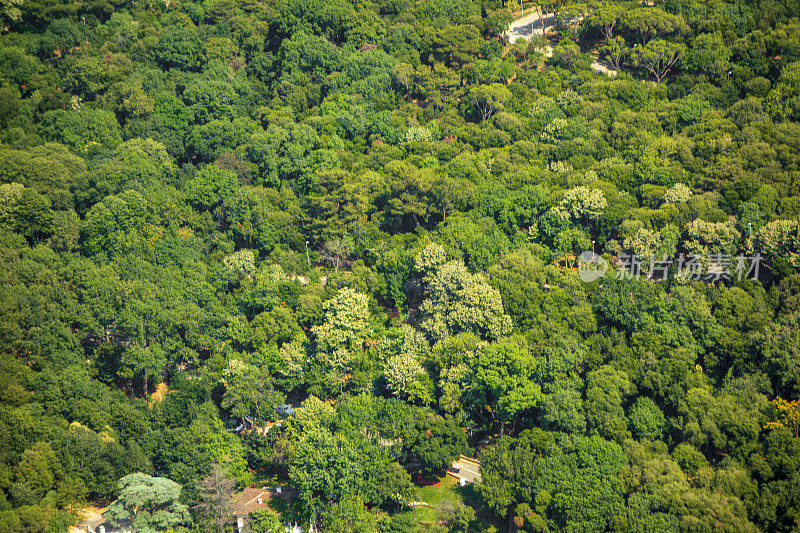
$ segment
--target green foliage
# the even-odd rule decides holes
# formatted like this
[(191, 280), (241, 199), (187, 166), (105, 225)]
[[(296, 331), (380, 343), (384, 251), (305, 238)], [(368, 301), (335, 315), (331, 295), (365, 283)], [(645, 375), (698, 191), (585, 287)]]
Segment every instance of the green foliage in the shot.
[(686, 49), (683, 45), (677, 43), (673, 43), (660, 39), (648, 41), (646, 45), (635, 47), (631, 53), (636, 65), (652, 75), (655, 79), (656, 83), (660, 83), (671, 70)]
[(238, 184), (236, 175), (232, 171), (223, 170), (211, 165), (207, 165), (195, 175), (192, 179), (188, 180), (184, 186), (184, 191), (188, 200), (200, 208), (207, 210), (215, 208), (233, 195)]
[(479, 117), (485, 120), (489, 119), (496, 113), (503, 110), (505, 104), (512, 96), (509, 90), (499, 83), (495, 83), (487, 86), (481, 86), (475, 89), (471, 93), (471, 100), (477, 111)]
[(769, 94), (767, 100), (769, 108), (776, 116), (797, 119), (800, 114), (800, 62), (796, 61), (793, 63), (787, 64), (783, 69), (778, 82)]
[(462, 454), (466, 454), (471, 451), (467, 444), (467, 437), (463, 429), (450, 416), (444, 417), (430, 414), (423, 418), (417, 418), (412, 426), (407, 429), (402, 436), (403, 453), (403, 462), (414, 466), (426, 475), (440, 475)]
[(225, 392), (221, 402), (222, 407), (230, 410), (231, 414), (249, 424), (263, 423), (271, 419), (277, 406), (283, 403), (285, 399), (282, 394), (274, 390), (269, 375), (265, 375), (259, 368), (242, 362), (237, 359), (232, 359), (228, 363), (222, 377), (225, 388)]
[(472, 385), (471, 397), (475, 397), (476, 403), (480, 406), (486, 405), (494, 416), (503, 422), (510, 422), (526, 411), (536, 407), (541, 396), (540, 386), (531, 379), (533, 358), (520, 339), (509, 339), (486, 347), (479, 356)]
[(482, 276), (470, 274), (461, 261), (450, 261), (439, 266), (435, 273), (428, 276), (428, 297), (421, 307), (423, 318), (422, 327), (433, 340), (437, 340), (466, 331), (471, 331), (486, 339), (496, 339), (511, 331), (511, 319), (504, 312), (500, 294), (488, 284)]
[(107, 509), (104, 516), (113, 526), (129, 525), (140, 531), (149, 531), (170, 528), (181, 525), (188, 525), (191, 521), (187, 507), (178, 501), (181, 490), (180, 485), (166, 478), (153, 477), (140, 473), (136, 473), (123, 477), (118, 484), (119, 496)]
[(255, 533), (281, 533), (286, 530), (281, 520), (281, 514), (270, 508), (256, 509), (249, 514), (248, 521), (249, 528)]
[(392, 463), (384, 451), (379, 447), (373, 447), (362, 438), (350, 438), (343, 435), (334, 435), (323, 429), (306, 434), (298, 444), (289, 474), (294, 486), (299, 492), (304, 505), (310, 509), (315, 502), (334, 503), (353, 497), (378, 505), (391, 498), (408, 491), (409, 477), (396, 463)]
[(119, 125), (113, 113), (105, 110), (85, 107), (79, 111), (69, 111), (55, 110), (46, 112), (41, 120), (40, 129), (41, 133), (46, 139), (58, 142), (69, 147), (78, 155), (85, 155), (93, 153), (96, 149), (113, 149), (122, 142)]
[(187, 70), (191, 70), (199, 66), (201, 41), (196, 29), (179, 25), (172, 25), (162, 31), (152, 52), (154, 59), (166, 68), (179, 68)]
[[(800, 156), (800, 38), (796, 2), (688, 2), (523, 5), (551, 19), (558, 38), (531, 24), (532, 39), (503, 47), (516, 5), (468, 0), (355, 2), (311, 0), (125, 3), (1, 0), (0, 5), (0, 454), (0, 531), (65, 531), (82, 506), (115, 500), (108, 516), (136, 531), (228, 527), (232, 487), (293, 485), (301, 491), (292, 506), (271, 502), (280, 513), (251, 516), (252, 529), (271, 530), (317, 517), (320, 529), (332, 531), (497, 530), (554, 531), (791, 531), (797, 529), (800, 441), (786, 406), (800, 394), (796, 332), (800, 326), (800, 196), (796, 187)], [(480, 450), (483, 484), (412, 489), (410, 474), (437, 475), (473, 446)], [(722, 275), (693, 280), (676, 272), (682, 255), (697, 255), (704, 269), (741, 255), (761, 257), (758, 279)], [(579, 253), (592, 249), (610, 266), (602, 279), (586, 282)], [(632, 254), (643, 260), (638, 278), (620, 268)], [(650, 255), (670, 266), (650, 280)], [(617, 73), (595, 76), (595, 58)], [(431, 508), (410, 510), (409, 503), (430, 497)]]
[(640, 397), (631, 406), (628, 415), (629, 423), (634, 436), (641, 439), (658, 440), (662, 437), (666, 423), (666, 419), (663, 413), (651, 398), (647, 397)]

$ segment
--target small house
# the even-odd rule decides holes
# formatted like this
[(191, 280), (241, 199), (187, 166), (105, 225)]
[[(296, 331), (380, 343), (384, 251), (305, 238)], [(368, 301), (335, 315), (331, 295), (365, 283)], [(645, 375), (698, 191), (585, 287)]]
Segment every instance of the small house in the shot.
[(234, 515), (236, 519), (236, 525), (238, 533), (243, 533), (247, 527), (248, 516), (253, 510), (269, 508), (268, 502), (276, 493), (275, 489), (267, 488), (256, 488), (248, 487), (243, 492), (234, 506)]

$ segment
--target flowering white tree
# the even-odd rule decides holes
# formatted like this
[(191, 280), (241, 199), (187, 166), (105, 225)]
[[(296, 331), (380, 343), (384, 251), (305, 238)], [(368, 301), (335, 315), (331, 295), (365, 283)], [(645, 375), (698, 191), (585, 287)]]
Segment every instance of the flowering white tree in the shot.
[(370, 333), (369, 322), (368, 297), (348, 287), (340, 290), (337, 296), (325, 302), (323, 306), (325, 313), (325, 320), (323, 324), (313, 327), (312, 331), (316, 338), (317, 348), (317, 359), (327, 371), (328, 380), (336, 389), (344, 386), (354, 352), (361, 350)]
[(780, 219), (782, 220), (774, 220), (758, 230), (756, 241), (759, 248), (768, 254), (773, 257), (780, 257), (786, 260), (795, 267), (800, 267), (800, 223), (797, 219), (791, 220)]
[(567, 191), (563, 200), (561, 201), (556, 209), (561, 216), (586, 225), (589, 219), (594, 219), (600, 216), (608, 204), (603, 192), (599, 189), (591, 189), (584, 186), (580, 186)]
[(689, 187), (682, 183), (677, 183), (667, 190), (664, 195), (664, 201), (667, 203), (686, 203), (692, 196), (692, 192)]
[[(491, 286), (483, 276), (471, 274), (460, 259), (442, 264), (426, 276), (428, 297), (420, 308), (423, 318), (421, 326), (431, 339), (435, 341), (465, 331), (473, 332), (487, 340), (497, 339), (510, 332), (512, 325), (511, 318), (505, 313), (499, 291)], [(418, 255), (418, 264), (423, 261)]]

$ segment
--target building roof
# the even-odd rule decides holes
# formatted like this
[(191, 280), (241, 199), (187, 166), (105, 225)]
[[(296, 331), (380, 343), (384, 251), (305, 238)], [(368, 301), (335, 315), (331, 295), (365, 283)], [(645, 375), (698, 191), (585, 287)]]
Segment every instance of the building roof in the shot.
[(268, 502), (275, 494), (274, 489), (248, 487), (243, 492), (234, 506), (234, 512), (235, 516), (247, 516), (251, 512), (257, 509), (269, 508)]
[(272, 497), (279, 497), (287, 501), (292, 498), (294, 491), (291, 487), (281, 487), (281, 493), (279, 494), (275, 487), (247, 487), (242, 493), (233, 507), (234, 515), (238, 517), (246, 517), (252, 511), (259, 509), (269, 508), (269, 502)]

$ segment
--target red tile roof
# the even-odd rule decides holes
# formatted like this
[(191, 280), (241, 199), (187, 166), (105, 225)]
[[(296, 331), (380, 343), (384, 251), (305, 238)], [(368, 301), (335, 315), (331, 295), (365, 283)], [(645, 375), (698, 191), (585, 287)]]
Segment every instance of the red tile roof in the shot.
[(238, 499), (233, 508), (235, 517), (246, 517), (251, 512), (257, 509), (269, 508), (269, 502), (272, 497), (280, 497), (284, 499), (291, 499), (293, 491), (290, 487), (282, 487), (280, 495), (274, 488), (268, 488), (264, 487), (260, 488), (248, 487), (243, 492)]

